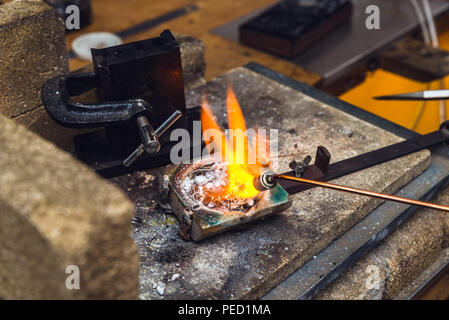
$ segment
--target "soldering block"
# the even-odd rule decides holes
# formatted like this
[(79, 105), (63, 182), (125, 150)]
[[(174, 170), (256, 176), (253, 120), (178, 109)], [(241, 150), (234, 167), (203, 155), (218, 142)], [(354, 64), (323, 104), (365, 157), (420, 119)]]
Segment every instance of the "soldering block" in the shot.
[(0, 113), (12, 118), (30, 111), (41, 105), (40, 91), (43, 83), (48, 79), (68, 71), (68, 60), (65, 39), (65, 25), (54, 9), (42, 1), (15, 1), (0, 5)]
[[(27, 130), (10, 119), (0, 116), (0, 219), (0, 299), (62, 299), (66, 298), (99, 299), (135, 299), (138, 295), (139, 257), (132, 235), (132, 225), (130, 221), (134, 215), (134, 206), (123, 193), (99, 177), (87, 167), (53, 145)], [(75, 291), (76, 287), (76, 266), (79, 271), (79, 289)]]

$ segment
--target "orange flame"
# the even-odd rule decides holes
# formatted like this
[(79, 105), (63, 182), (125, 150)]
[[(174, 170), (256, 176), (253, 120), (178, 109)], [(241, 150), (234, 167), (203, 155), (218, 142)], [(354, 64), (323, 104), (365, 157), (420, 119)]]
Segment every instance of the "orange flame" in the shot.
[[(263, 167), (261, 159), (259, 159), (257, 149), (263, 144), (266, 149), (266, 141), (260, 138), (256, 135), (255, 148), (249, 143), (245, 121), (238, 101), (232, 89), (228, 85), (227, 94), (227, 107), (229, 134), (226, 136), (217, 123), (215, 118), (205, 97), (203, 97), (201, 120), (203, 133), (209, 152), (220, 156), (222, 161), (227, 165), (227, 184), (220, 190), (215, 190), (215, 198), (219, 199), (223, 197), (245, 198), (246, 199), (255, 197), (260, 193), (253, 185), (254, 178), (260, 174), (260, 169)], [(255, 160), (250, 163), (249, 158), (255, 156)]]

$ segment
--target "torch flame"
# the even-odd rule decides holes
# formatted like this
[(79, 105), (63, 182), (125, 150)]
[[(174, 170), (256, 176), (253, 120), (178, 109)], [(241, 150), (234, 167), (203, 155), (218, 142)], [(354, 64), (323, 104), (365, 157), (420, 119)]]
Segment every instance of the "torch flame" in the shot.
[[(253, 148), (249, 141), (244, 117), (237, 99), (232, 89), (228, 85), (227, 92), (227, 105), (228, 125), (230, 134), (226, 137), (225, 133), (221, 130), (212, 113), (209, 105), (205, 97), (203, 97), (201, 118), (203, 135), (204, 135), (209, 152), (217, 154), (221, 157), (222, 162), (226, 164), (227, 174), (225, 186), (220, 190), (214, 190), (215, 198), (219, 199), (224, 198), (228, 199), (233, 198), (247, 199), (256, 197), (260, 193), (254, 186), (253, 182), (255, 177), (259, 176), (262, 166), (262, 162), (258, 156), (257, 148)], [(256, 135), (256, 141), (255, 145), (259, 147), (262, 140)], [(249, 157), (256, 155), (254, 163), (249, 163)], [(264, 144), (267, 141), (263, 140)]]

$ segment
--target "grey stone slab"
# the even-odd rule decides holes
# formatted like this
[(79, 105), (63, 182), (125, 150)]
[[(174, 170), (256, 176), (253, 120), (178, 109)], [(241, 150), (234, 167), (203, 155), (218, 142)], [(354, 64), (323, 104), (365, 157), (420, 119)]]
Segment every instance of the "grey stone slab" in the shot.
[[(397, 300), (401, 300), (421, 298), (420, 295), (422, 289), (427, 290), (427, 285), (431, 285), (432, 291), (437, 291), (432, 282), (435, 276), (439, 277), (443, 271), (447, 266), (449, 262), (449, 248), (444, 248), (440, 253), (439, 257), (426, 269), (417, 277), (406, 286), (394, 299)], [(434, 299), (445, 299), (447, 296), (447, 292), (440, 292), (438, 297), (434, 297)]]
[[(154, 170), (126, 177), (129, 191), (134, 194), (139, 221), (135, 234), (142, 258), (140, 281), (140, 291), (142, 299), (179, 298), (196, 299), (200, 298), (219, 299), (259, 298), (297, 269), (368, 214), (382, 202), (373, 199), (321, 189), (313, 189), (293, 196), (293, 206), (285, 212), (264, 221), (259, 221), (246, 230), (230, 232), (197, 243), (184, 241), (177, 235), (179, 226), (172, 213), (156, 208), (156, 190), (154, 178), (160, 171)], [(402, 139), (394, 135), (247, 69), (238, 68), (188, 93), (187, 98), (189, 106), (199, 105), (203, 94), (207, 95), (212, 109), (221, 124), (225, 122), (225, 96), (227, 83), (233, 87), (240, 102), (249, 128), (253, 127), (279, 129), (279, 162), (274, 169), (287, 172), (289, 160), (314, 153), (317, 146), (322, 145), (327, 147), (333, 156), (332, 161), (338, 161), (397, 142)], [(338, 179), (334, 182), (381, 192), (393, 193), (424, 170), (430, 162), (430, 153), (426, 150)]]

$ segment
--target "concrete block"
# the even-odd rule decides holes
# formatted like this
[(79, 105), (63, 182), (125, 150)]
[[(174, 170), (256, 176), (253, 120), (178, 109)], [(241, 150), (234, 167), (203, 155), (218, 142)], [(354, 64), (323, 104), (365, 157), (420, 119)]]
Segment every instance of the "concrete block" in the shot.
[(202, 41), (197, 38), (188, 35), (176, 33), (174, 35), (180, 45), (181, 49), (181, 54), (183, 73), (185, 88), (186, 92), (187, 91), (204, 84), (205, 82), (205, 72), (206, 68), (205, 57), (205, 47)]
[(34, 109), (41, 105), (40, 90), (42, 85), (47, 79), (68, 71), (68, 61), (65, 40), (65, 26), (55, 10), (42, 1), (15, 1), (0, 5), (0, 113), (9, 117), (15, 117)]
[[(139, 257), (132, 235), (132, 227), (130, 220), (134, 214), (134, 207), (124, 194), (66, 153), (7, 118), (0, 116), (0, 206), (0, 297), (4, 299), (38, 299), (69, 298), (127, 299), (138, 298)], [(80, 271), (80, 290), (66, 290), (66, 268), (70, 265), (77, 265)]]

